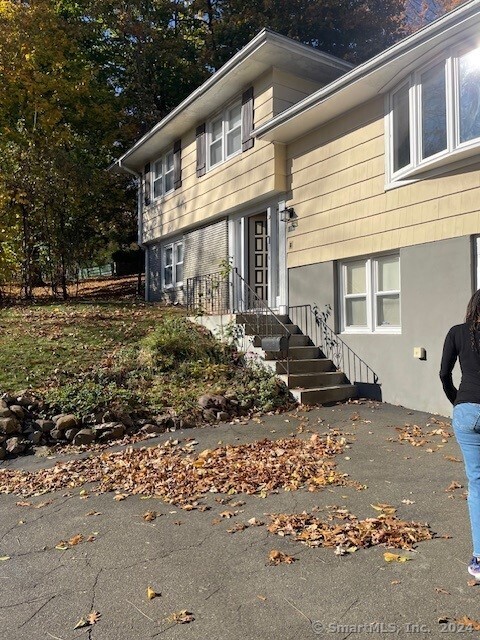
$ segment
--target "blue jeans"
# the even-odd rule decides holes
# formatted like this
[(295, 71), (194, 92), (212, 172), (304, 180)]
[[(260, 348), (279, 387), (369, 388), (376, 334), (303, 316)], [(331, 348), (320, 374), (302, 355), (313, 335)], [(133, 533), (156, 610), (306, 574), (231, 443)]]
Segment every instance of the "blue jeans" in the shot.
[(453, 407), (452, 424), (455, 436), (462, 452), (468, 484), (468, 504), (473, 544), (473, 556), (480, 558), (480, 404), (474, 403), (461, 403)]

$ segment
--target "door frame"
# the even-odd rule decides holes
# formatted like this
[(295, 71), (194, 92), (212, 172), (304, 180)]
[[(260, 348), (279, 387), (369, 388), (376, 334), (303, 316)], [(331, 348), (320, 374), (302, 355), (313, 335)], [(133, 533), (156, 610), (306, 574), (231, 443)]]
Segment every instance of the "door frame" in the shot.
[(280, 313), (285, 313), (288, 306), (287, 268), (286, 253), (286, 239), (287, 223), (281, 220), (277, 199), (262, 205), (257, 205), (234, 215), (229, 216), (228, 224), (229, 234), (229, 254), (232, 264), (243, 278), (248, 282), (249, 278), (248, 233), (248, 218), (254, 215), (265, 212), (267, 216), (268, 275), (268, 305), (271, 309)]

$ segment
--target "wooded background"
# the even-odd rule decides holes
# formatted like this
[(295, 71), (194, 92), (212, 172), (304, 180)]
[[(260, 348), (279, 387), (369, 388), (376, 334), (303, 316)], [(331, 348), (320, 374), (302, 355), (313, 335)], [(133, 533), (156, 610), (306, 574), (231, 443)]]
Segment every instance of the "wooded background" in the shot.
[(55, 295), (67, 296), (67, 281), (80, 265), (108, 261), (113, 251), (134, 246), (136, 235), (135, 185), (132, 180), (109, 173), (105, 169), (145, 132), (168, 113), (265, 26), (314, 47), (358, 64), (459, 4), (461, 0), (151, 0), (0, 0), (0, 299), (3, 286), (14, 280), (20, 283), (23, 297), (30, 298), (35, 284), (45, 282)]

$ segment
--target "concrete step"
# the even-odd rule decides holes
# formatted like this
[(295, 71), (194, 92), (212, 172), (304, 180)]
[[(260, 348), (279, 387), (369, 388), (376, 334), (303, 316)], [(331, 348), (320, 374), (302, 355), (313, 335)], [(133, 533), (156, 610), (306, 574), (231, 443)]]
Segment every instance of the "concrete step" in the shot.
[(342, 401), (352, 398), (357, 397), (357, 390), (355, 385), (343, 384), (327, 387), (323, 387), (312, 389), (306, 389), (296, 388), (290, 389), (290, 392), (299, 403), (312, 405), (317, 404), (325, 404)]
[(277, 323), (271, 323), (267, 324), (263, 322), (257, 323), (245, 324), (245, 335), (287, 335), (287, 332), (293, 335), (302, 334), (300, 328), (296, 325), (289, 323), (287, 323), (283, 326)]
[[(291, 374), (305, 374), (329, 371), (336, 371), (333, 363), (330, 359), (322, 358), (312, 359), (290, 360), (289, 365), (289, 370)], [(272, 370), (279, 374), (285, 372), (287, 365), (287, 361), (285, 360), (278, 361), (270, 362)]]
[(246, 313), (240, 313), (235, 315), (235, 322), (238, 324), (247, 324), (252, 325), (263, 322), (266, 324), (270, 324), (275, 321), (276, 317), (282, 324), (292, 324), (288, 315), (277, 315), (273, 318), (271, 314), (257, 314), (245, 312)]
[[(289, 350), (289, 357), (293, 360), (316, 359), (319, 355), (319, 351), (318, 347), (312, 346), (299, 346), (295, 347), (291, 347)], [(265, 352), (265, 360), (277, 360), (284, 359), (284, 354), (282, 354), (271, 352)]]
[[(290, 348), (294, 347), (311, 345), (311, 341), (309, 337), (302, 334), (292, 334), (289, 339)], [(254, 347), (262, 347), (262, 336), (255, 335), (253, 343)]]
[(279, 376), (289, 388), (316, 389), (326, 387), (331, 387), (345, 384), (347, 380), (343, 372), (335, 371), (331, 371), (327, 372), (306, 373), (298, 374), (288, 375), (283, 374)]

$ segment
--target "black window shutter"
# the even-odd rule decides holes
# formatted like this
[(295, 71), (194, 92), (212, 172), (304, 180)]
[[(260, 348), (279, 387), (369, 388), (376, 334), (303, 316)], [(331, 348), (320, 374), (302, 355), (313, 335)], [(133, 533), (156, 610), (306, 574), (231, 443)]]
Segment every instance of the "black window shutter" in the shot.
[(206, 126), (204, 122), (203, 124), (197, 127), (196, 132), (196, 149), (197, 155), (196, 170), (196, 174), (198, 178), (206, 174)]
[(254, 113), (253, 108), (253, 87), (251, 87), (245, 91), (242, 96), (242, 151), (246, 151), (254, 146), (254, 139), (252, 136)]
[(145, 206), (149, 205), (151, 201), (151, 179), (150, 172), (151, 168), (150, 163), (146, 163), (144, 169), (144, 202)]
[(180, 188), (182, 184), (181, 173), (182, 172), (181, 165), (181, 139), (175, 141), (173, 149), (174, 157), (174, 189)]

